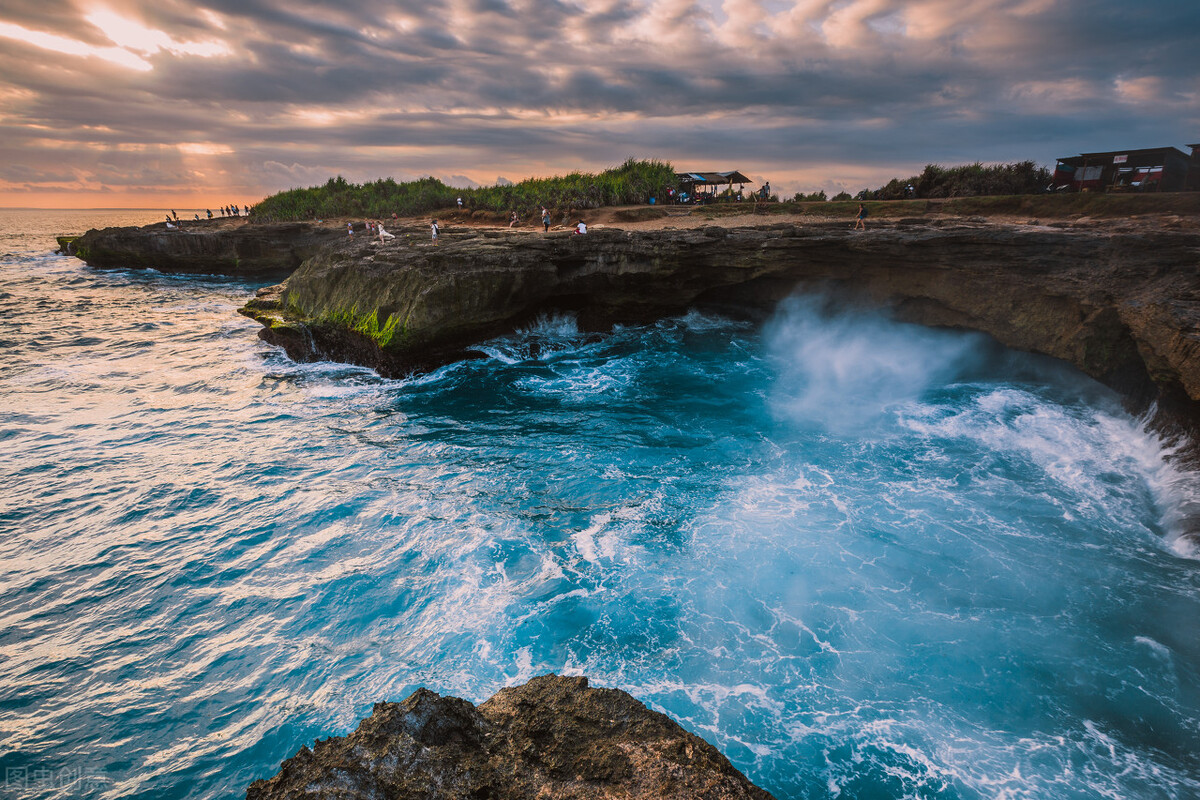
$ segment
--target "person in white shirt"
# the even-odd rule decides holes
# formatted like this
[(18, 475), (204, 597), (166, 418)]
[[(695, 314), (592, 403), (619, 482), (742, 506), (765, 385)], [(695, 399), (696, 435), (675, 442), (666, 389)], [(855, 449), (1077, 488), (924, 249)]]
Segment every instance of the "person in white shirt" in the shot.
[(587, 227), (585, 222), (581, 219), (577, 221), (576, 226), (574, 233), (577, 234), (587, 234)]

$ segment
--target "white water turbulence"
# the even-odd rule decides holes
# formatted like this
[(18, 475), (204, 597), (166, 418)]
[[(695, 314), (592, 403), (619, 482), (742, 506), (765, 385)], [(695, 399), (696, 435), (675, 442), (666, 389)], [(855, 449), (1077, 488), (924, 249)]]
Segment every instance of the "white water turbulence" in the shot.
[[(54, 240), (0, 214), (0, 444), (0, 768), (26, 778), (15, 798), (232, 798), (317, 737), (349, 733), (377, 700), (399, 700), (420, 686), (477, 701), (544, 671), (588, 675), (596, 685), (620, 687), (712, 742), (755, 782), (782, 798), (964, 800), (1200, 798), (1200, 564), (1174, 534), (1192, 514), (1197, 476), (1170, 463), (1171, 449), (1126, 413), (1111, 393), (1064, 364), (1006, 350), (981, 336), (917, 328), (820, 300), (793, 300), (762, 327), (699, 312), (604, 334), (582, 334), (569, 317), (552, 317), (478, 347), (481, 357), (397, 382), (338, 363), (297, 364), (255, 338), (256, 326), (235, 313), (256, 284), (128, 270), (94, 270), (49, 252)], [(67, 789), (39, 779), (76, 776)]]
[(822, 297), (794, 297), (785, 302), (766, 330), (769, 355), (778, 373), (774, 395), (778, 412), (798, 422), (818, 424), (828, 429), (849, 432), (869, 426), (890, 410), (918, 400), (927, 390), (954, 377), (966, 361), (980, 358), (981, 337), (943, 332), (912, 325), (903, 325), (875, 315), (826, 313)]

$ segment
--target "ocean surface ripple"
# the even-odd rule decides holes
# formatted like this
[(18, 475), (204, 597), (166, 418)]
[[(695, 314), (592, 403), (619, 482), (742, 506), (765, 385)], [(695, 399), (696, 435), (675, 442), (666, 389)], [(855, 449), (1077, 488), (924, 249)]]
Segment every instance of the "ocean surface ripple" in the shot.
[(692, 312), (654, 325), (586, 335), (560, 317), (479, 346), (482, 357), (401, 381), (335, 363), (297, 364), (255, 338), (256, 325), (234, 313), (256, 285), (227, 279), (92, 268), (51, 253), (52, 236), (123, 218), (121, 214), (0, 212), (0, 752), (7, 797), (234, 798), (313, 738), (350, 732), (377, 700), (398, 700), (420, 686), (477, 700), (544, 671), (588, 674), (595, 684), (623, 688), (712, 742), (755, 782), (782, 798), (1200, 798), (1200, 563), (1172, 524), (1196, 499), (1197, 477), (1170, 464), (1171, 448), (1123, 411), (1113, 394), (1061, 363), (1008, 351), (980, 336), (924, 329), (796, 298), (762, 326)]

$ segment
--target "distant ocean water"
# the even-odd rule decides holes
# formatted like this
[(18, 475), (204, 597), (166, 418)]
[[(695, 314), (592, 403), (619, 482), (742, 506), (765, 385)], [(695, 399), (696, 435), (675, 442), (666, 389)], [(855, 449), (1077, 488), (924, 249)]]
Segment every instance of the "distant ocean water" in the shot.
[(0, 212), (0, 753), (5, 797), (234, 798), (313, 738), (350, 732), (377, 700), (398, 700), (419, 686), (476, 700), (544, 671), (579, 673), (627, 691), (712, 742), (755, 782), (782, 798), (1200, 798), (1200, 563), (1171, 524), (1200, 486), (1108, 391), (1063, 364), (1005, 350), (978, 336), (922, 329), (797, 298), (761, 327), (694, 312), (653, 325), (584, 336), (564, 317), (479, 345), (486, 357), (402, 381), (335, 363), (297, 364), (255, 337), (257, 325), (234, 313), (257, 285), (223, 278), (94, 268), (52, 253), (55, 234), (160, 220), (163, 212)]

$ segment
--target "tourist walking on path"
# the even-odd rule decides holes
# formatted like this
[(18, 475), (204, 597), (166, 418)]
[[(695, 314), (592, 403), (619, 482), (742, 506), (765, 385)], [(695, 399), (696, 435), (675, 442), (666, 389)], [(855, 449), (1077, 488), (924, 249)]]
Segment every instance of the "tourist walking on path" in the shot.
[(858, 208), (857, 219), (854, 229), (857, 230), (865, 230), (865, 220), (868, 215), (868, 212), (864, 204), (860, 203)]
[(438, 245), (439, 225), (436, 219), (433, 219), (431, 223), (431, 233), (433, 245), (436, 246)]
[(549, 211), (544, 206), (542, 209), (542, 221), (544, 228), (544, 232), (548, 232), (550, 225), (551, 220)]

